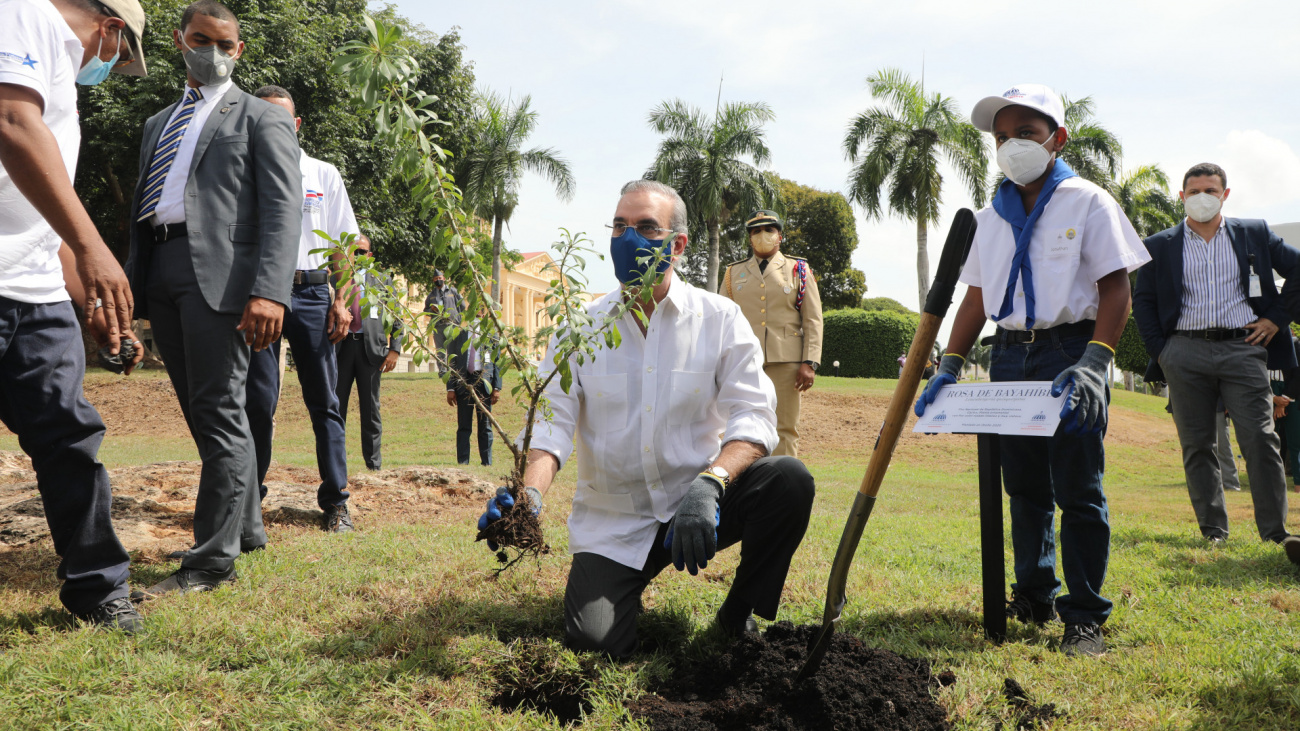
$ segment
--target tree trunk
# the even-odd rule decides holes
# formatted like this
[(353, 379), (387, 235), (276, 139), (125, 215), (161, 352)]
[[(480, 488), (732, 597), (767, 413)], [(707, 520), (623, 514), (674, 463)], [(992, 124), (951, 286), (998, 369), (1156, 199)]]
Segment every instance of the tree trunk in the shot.
[(498, 306), (500, 305), (501, 279), (501, 254), (503, 221), (501, 216), (494, 216), (494, 224), (492, 246), (492, 287), (491, 296)]
[(1131, 392), (1135, 391), (1135, 377), (1133, 372), (1129, 371), (1123, 371), (1124, 385), (1125, 389)]
[(712, 293), (717, 293), (720, 284), (718, 275), (720, 262), (720, 225), (717, 218), (710, 218), (707, 222), (709, 243), (705, 289)]
[(918, 312), (923, 311), (928, 294), (929, 288), (928, 234), (927, 226), (924, 216), (919, 216), (917, 220), (917, 261), (919, 304)]

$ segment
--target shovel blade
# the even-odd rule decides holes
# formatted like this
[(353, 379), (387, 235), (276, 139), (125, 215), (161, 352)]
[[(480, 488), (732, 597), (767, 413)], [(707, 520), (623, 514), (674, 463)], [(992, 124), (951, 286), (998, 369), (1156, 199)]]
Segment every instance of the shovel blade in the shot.
[(847, 601), (846, 588), (849, 571), (860, 539), (876, 501), (876, 497), (858, 492), (842, 534), (832, 567), (827, 589), (827, 596), (821, 632), (818, 636), (796, 678), (796, 682), (801, 682), (816, 673), (830, 645), (836, 624), (840, 621), (843, 609)]

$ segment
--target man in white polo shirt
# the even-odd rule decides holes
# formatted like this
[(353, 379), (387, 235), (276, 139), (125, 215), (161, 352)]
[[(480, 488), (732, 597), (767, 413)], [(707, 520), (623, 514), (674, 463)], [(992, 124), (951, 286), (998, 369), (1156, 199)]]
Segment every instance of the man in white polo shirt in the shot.
[[(78, 199), (72, 185), (80, 141), (75, 84), (96, 85), (111, 71), (132, 75), (145, 75), (141, 42), (146, 20), (137, 0), (0, 0), (0, 217), (0, 420), (19, 437), (20, 444), (31, 458), (56, 552), (60, 555), (61, 602), (80, 619), (134, 633), (142, 620), (128, 599), (129, 558), (113, 531), (110, 517), (111, 495), (108, 474), (96, 456), (106, 428), (96, 411), (83, 397), (84, 351), (70, 290), (76, 292), (95, 338), (117, 355), (124, 340), (133, 343), (136, 352), (127, 369), (139, 362), (141, 351), (130, 328), (133, 304), (126, 277)], [(62, 241), (75, 257), (75, 274), (64, 270), (59, 258)]]
[[(300, 157), (303, 197), (302, 226), (290, 309), (285, 313), (283, 335), (291, 348), (303, 398), (312, 422), (321, 483), (318, 489), (318, 503), (324, 513), (322, 529), (332, 532), (352, 531), (352, 521), (348, 510), (347, 471), (344, 423), (337, 394), (338, 366), (335, 344), (347, 337), (351, 316), (347, 300), (347, 286), (332, 291), (324, 254), (313, 252), (330, 245), (313, 231), (322, 230), (338, 240), (344, 233), (359, 234), (359, 228), (345, 187), (336, 166), (302, 153)], [(277, 340), (271, 347), (251, 355), (246, 407), (256, 449), (259, 486), (265, 497), (265, 478), (271, 459), (273, 422), (280, 391), (279, 353), (283, 340)], [(281, 86), (267, 85), (254, 92), (254, 96), (287, 109), (299, 130), (302, 122), (289, 92)]]
[[(1052, 437), (1000, 437), (1003, 480), (1009, 497), (1016, 583), (1006, 612), (1010, 618), (1042, 625), (1059, 614), (1066, 626), (1060, 650), (1068, 655), (1096, 656), (1106, 651), (1100, 628), (1113, 604), (1100, 594), (1108, 562), (1110, 528), (1102, 485), (1108, 398), (1107, 369), (1131, 308), (1128, 272), (1150, 260), (1144, 246), (1115, 200), (1101, 188), (1077, 176), (1058, 155), (1068, 139), (1061, 99), (1050, 87), (1028, 83), (979, 101), (972, 113), (972, 124), (995, 137), (998, 166), (1006, 176), (991, 205), (977, 214), (977, 232), (960, 280), (970, 286), (955, 318), (948, 351), (915, 407), (919, 416), (943, 385), (953, 383), (987, 317), (997, 323), (990, 373), (991, 381), (1053, 381), (1053, 395), (1067, 394), (1060, 425)], [(1069, 593), (1058, 597), (1053, 522), (1056, 505), (1061, 509), (1061, 565)]]

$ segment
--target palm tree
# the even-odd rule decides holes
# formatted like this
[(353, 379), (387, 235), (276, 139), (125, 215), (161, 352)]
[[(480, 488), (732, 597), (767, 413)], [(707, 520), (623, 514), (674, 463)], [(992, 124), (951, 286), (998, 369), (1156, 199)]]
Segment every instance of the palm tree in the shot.
[(1115, 135), (1097, 123), (1094, 116), (1095, 104), (1090, 96), (1077, 100), (1071, 100), (1063, 94), (1061, 100), (1064, 106), (1065, 126), (1069, 134), (1069, 139), (1060, 156), (1079, 176), (1113, 193), (1116, 179), (1119, 174), (1122, 155), (1122, 145)]
[(1176, 225), (1182, 216), (1178, 200), (1169, 194), (1169, 182), (1167, 176), (1158, 165), (1144, 165), (1130, 172), (1114, 183), (1114, 194), (1126, 215), (1140, 236), (1145, 237)]
[(715, 293), (719, 285), (719, 245), (721, 229), (737, 210), (743, 215), (754, 209), (777, 207), (780, 196), (775, 183), (758, 168), (769, 162), (770, 154), (765, 142), (763, 124), (775, 118), (768, 104), (736, 102), (720, 105), (713, 119), (679, 99), (659, 104), (649, 113), (649, 125), (665, 137), (660, 143), (654, 162), (645, 177), (674, 186), (686, 203), (692, 219), (707, 230), (708, 252), (705, 289)]
[(883, 106), (871, 108), (853, 118), (842, 144), (847, 158), (854, 166), (849, 176), (850, 199), (861, 206), (869, 219), (880, 220), (886, 204), (890, 212), (916, 221), (919, 304), (923, 307), (929, 289), (928, 228), (937, 221), (942, 197), (943, 177), (938, 170), (941, 153), (965, 184), (976, 207), (982, 207), (987, 199), (988, 154), (983, 138), (950, 98), (934, 93), (927, 97), (922, 86), (898, 69), (885, 69), (866, 79), (874, 99), (883, 100)]
[(492, 253), (492, 299), (500, 302), (502, 228), (510, 219), (517, 205), (521, 179), (525, 171), (540, 174), (553, 184), (560, 199), (566, 201), (573, 197), (575, 184), (570, 168), (554, 148), (521, 149), (537, 125), (538, 113), (530, 108), (531, 98), (525, 94), (516, 105), (494, 93), (479, 93), (467, 145), (467, 151), (456, 167), (456, 180), (461, 183), (465, 202), (477, 215), (493, 224)]

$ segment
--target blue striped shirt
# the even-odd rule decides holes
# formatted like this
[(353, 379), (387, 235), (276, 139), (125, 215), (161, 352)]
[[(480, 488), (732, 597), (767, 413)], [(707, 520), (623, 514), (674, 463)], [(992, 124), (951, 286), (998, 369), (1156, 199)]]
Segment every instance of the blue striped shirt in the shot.
[(1180, 312), (1176, 330), (1198, 330), (1214, 328), (1239, 328), (1257, 319), (1247, 300), (1241, 282), (1240, 266), (1226, 229), (1226, 219), (1221, 219), (1220, 226), (1208, 242), (1185, 224), (1183, 267), (1183, 288)]

